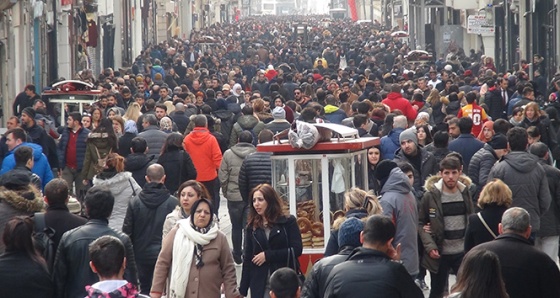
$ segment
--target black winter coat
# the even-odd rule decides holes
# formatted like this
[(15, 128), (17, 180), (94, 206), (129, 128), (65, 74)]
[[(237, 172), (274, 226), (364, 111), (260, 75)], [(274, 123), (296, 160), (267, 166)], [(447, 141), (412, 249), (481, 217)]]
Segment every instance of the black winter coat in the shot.
[(403, 297), (412, 298), (420, 298), (424, 297), (422, 291), (415, 284), (403, 265), (393, 261), (384, 253), (380, 251), (360, 247), (355, 249), (349, 257), (347, 261), (336, 266), (332, 270), (327, 280), (324, 298), (338, 297), (369, 298), (399, 298)]
[(6, 252), (0, 256), (0, 289), (2, 289), (2, 297), (8, 298), (31, 297), (40, 297), (49, 298), (54, 297), (54, 286), (46, 267), (39, 264), (31, 259), (28, 255), (23, 252)]
[(53, 272), (53, 278), (56, 289), (56, 297), (84, 297), (88, 294), (85, 289), (85, 285), (91, 285), (99, 281), (98, 276), (90, 269), (88, 259), (89, 261), (89, 244), (101, 236), (108, 235), (119, 238), (123, 243), (125, 247), (126, 267), (124, 275), (124, 279), (138, 286), (138, 278), (137, 271), (132, 244), (129, 237), (123, 233), (109, 227), (107, 220), (94, 219), (90, 219), (85, 225), (67, 232), (63, 236), (57, 250)]
[(256, 186), (263, 183), (271, 184), (271, 159), (272, 153), (266, 152), (255, 152), (255, 153), (248, 155), (243, 162), (239, 172), (239, 178), (238, 182), (239, 186), (239, 190), (244, 202), (248, 203), (250, 191)]
[(557, 266), (553, 260), (547, 255), (533, 246), (530, 241), (519, 235), (510, 233), (499, 235), (496, 240), (476, 246), (473, 250), (486, 250), (491, 251), (497, 254), (500, 261), (503, 277), (507, 292), (510, 298), (539, 298), (560, 297), (560, 273)]
[(350, 218), (356, 218), (360, 219), (364, 218), (368, 216), (367, 212), (363, 209), (353, 209), (347, 211), (344, 218), (336, 221), (330, 235), (329, 240), (325, 249), (324, 256), (325, 257), (331, 256), (339, 253), (338, 234), (339, 226), (345, 219)]
[(172, 195), (179, 189), (180, 184), (188, 180), (196, 179), (197, 175), (196, 169), (189, 154), (182, 149), (170, 148), (170, 151), (163, 153), (156, 162), (164, 167), (166, 175), (165, 186)]
[[(464, 250), (467, 252), (477, 245), (483, 243), (491, 241), (495, 239), (485, 227), (476, 213), (469, 215), (467, 228), (465, 233)], [(507, 206), (500, 206), (493, 204), (487, 206), (480, 212), (484, 220), (496, 236), (499, 235), (498, 229), (498, 225), (501, 221), (503, 213), (507, 210)]]
[[(301, 256), (303, 247), (300, 231), (295, 218), (293, 215), (286, 217), (281, 217), (275, 224), (270, 227), (271, 231), (268, 240), (263, 228), (253, 228), (253, 226), (247, 226), (245, 232), (243, 270), (240, 285), (240, 292), (243, 296), (247, 296), (249, 288), (251, 293), (251, 297), (263, 297), (268, 279), (268, 274), (273, 272), (282, 267), (299, 268), (299, 263), (298, 258)], [(253, 257), (262, 252), (265, 253), (266, 262), (260, 266), (255, 265), (252, 261)], [(291, 260), (295, 259), (295, 263)]]
[(549, 190), (551, 195), (552, 200), (549, 208), (541, 217), (541, 227), (539, 232), (537, 236), (541, 237), (556, 236), (560, 235), (560, 170), (554, 167), (547, 164), (547, 162), (542, 159), (539, 159), (539, 163), (543, 166), (547, 177)]
[(167, 215), (173, 211), (178, 204), (178, 200), (170, 194), (164, 184), (152, 182), (145, 184), (140, 194), (132, 199), (129, 203), (123, 225), (122, 231), (129, 236), (132, 241), (136, 260), (144, 262), (152, 261), (155, 262), (161, 249), (163, 225)]
[(483, 187), (486, 185), (489, 173), (493, 166), (499, 159), (494, 150), (489, 144), (484, 144), (483, 148), (477, 151), (471, 158), (468, 170), (468, 175), (476, 186), (476, 192), (474, 197), (473, 195), (473, 200), (476, 202), (478, 198)]
[(58, 245), (64, 233), (75, 228), (83, 225), (87, 223), (87, 219), (76, 215), (69, 212), (68, 207), (64, 204), (50, 204), (47, 209), (44, 216), (46, 225), (51, 228), (55, 231), (53, 239), (55, 246), (55, 252), (58, 247)]
[(311, 272), (306, 279), (305, 283), (302, 289), (302, 297), (307, 298), (322, 298), (324, 294), (326, 286), (327, 279), (334, 266), (344, 262), (348, 257), (354, 248), (350, 246), (345, 246), (338, 254), (328, 257), (326, 257), (318, 261), (314, 264)]
[(145, 178), (147, 169), (151, 164), (155, 163), (155, 156), (149, 156), (143, 153), (135, 153), (128, 155), (125, 160), (125, 171), (131, 172), (132, 176), (141, 188), (147, 183)]
[(126, 132), (119, 138), (118, 143), (118, 154), (126, 158), (131, 153), (132, 139), (133, 139), (138, 136), (134, 133)]

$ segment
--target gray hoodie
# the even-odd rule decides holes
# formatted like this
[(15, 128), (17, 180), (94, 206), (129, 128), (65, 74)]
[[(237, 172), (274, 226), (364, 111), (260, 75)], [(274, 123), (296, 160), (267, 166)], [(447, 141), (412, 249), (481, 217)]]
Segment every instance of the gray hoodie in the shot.
[(239, 190), (239, 185), (238, 181), (240, 168), (246, 156), (255, 152), (256, 150), (255, 146), (249, 143), (238, 143), (230, 148), (224, 153), (218, 175), (224, 196), (230, 201), (243, 201)]
[(418, 211), (417, 202), (412, 192), (412, 187), (409, 182), (408, 177), (398, 168), (394, 168), (391, 172), (387, 181), (382, 187), (380, 203), (383, 210), (383, 215), (389, 216), (395, 224), (396, 228), (396, 233), (393, 242), (393, 246), (397, 247), (397, 244), (401, 243), (401, 259), (405, 267), (410, 275), (418, 274), (419, 259), (418, 256), (418, 236), (417, 232), (418, 220)]

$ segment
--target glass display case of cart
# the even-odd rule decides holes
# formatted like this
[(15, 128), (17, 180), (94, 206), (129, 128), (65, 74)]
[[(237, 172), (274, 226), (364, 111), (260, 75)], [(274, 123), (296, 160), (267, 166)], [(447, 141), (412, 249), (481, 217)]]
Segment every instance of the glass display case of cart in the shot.
[(318, 253), (322, 254), (329, 236), (331, 227), (335, 219), (344, 215), (344, 192), (354, 186), (361, 187), (367, 185), (367, 155), (365, 149), (352, 152), (330, 153), (317, 154), (312, 152), (276, 155), (271, 156), (273, 186), (280, 195), (284, 202), (284, 213), (296, 215), (303, 243), (304, 253)]

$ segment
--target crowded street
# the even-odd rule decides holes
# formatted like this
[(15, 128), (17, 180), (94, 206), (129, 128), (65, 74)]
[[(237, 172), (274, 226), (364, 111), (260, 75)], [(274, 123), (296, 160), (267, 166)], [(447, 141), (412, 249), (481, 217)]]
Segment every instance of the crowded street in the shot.
[[(75, 2), (50, 0), (44, 5), (23, 1), (3, 7), (14, 18), (0, 20), (0, 96), (0, 297), (9, 297), (296, 298), (328, 297), (387, 298), (541, 298), (560, 297), (559, 245), (560, 241), (560, 55), (554, 11), (546, 34), (534, 29), (542, 12), (517, 1), (460, 4), (426, 0), (336, 1), (310, 3), (298, 1), (199, 2), (187, 5), (181, 1)], [(33, 21), (23, 21), (23, 9), (33, 10)], [(556, 9), (541, 1), (535, 0), (538, 9)], [(519, 18), (525, 10), (534, 17)]]

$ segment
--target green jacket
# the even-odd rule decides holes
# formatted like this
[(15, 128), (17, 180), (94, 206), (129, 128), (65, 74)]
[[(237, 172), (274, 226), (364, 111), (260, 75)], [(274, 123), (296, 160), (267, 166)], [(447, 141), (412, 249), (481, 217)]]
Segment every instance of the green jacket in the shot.
[(98, 174), (95, 169), (98, 159), (97, 150), (99, 153), (99, 157), (104, 158), (110, 153), (117, 153), (116, 148), (111, 148), (111, 143), (109, 140), (109, 135), (106, 133), (90, 133), (86, 142), (86, 149), (84, 161), (81, 174), (83, 179), (92, 180), (95, 175)]
[[(436, 249), (441, 253), (444, 236), (444, 223), (442, 210), (441, 197), (443, 182), (441, 176), (435, 175), (428, 178), (424, 186), (426, 190), (423, 196), (419, 209), (419, 224), (418, 231), (424, 247), (424, 255), (422, 259), (422, 265), (431, 272), (437, 273), (439, 268), (439, 259), (433, 259), (429, 256), (429, 252)], [(468, 216), (473, 213), (473, 206), (469, 189), (472, 181), (466, 176), (462, 175), (459, 179), (458, 187), (462, 194), (466, 209), (465, 219), (468, 224)], [(431, 233), (424, 232), (423, 226), (430, 224), (431, 229)]]

